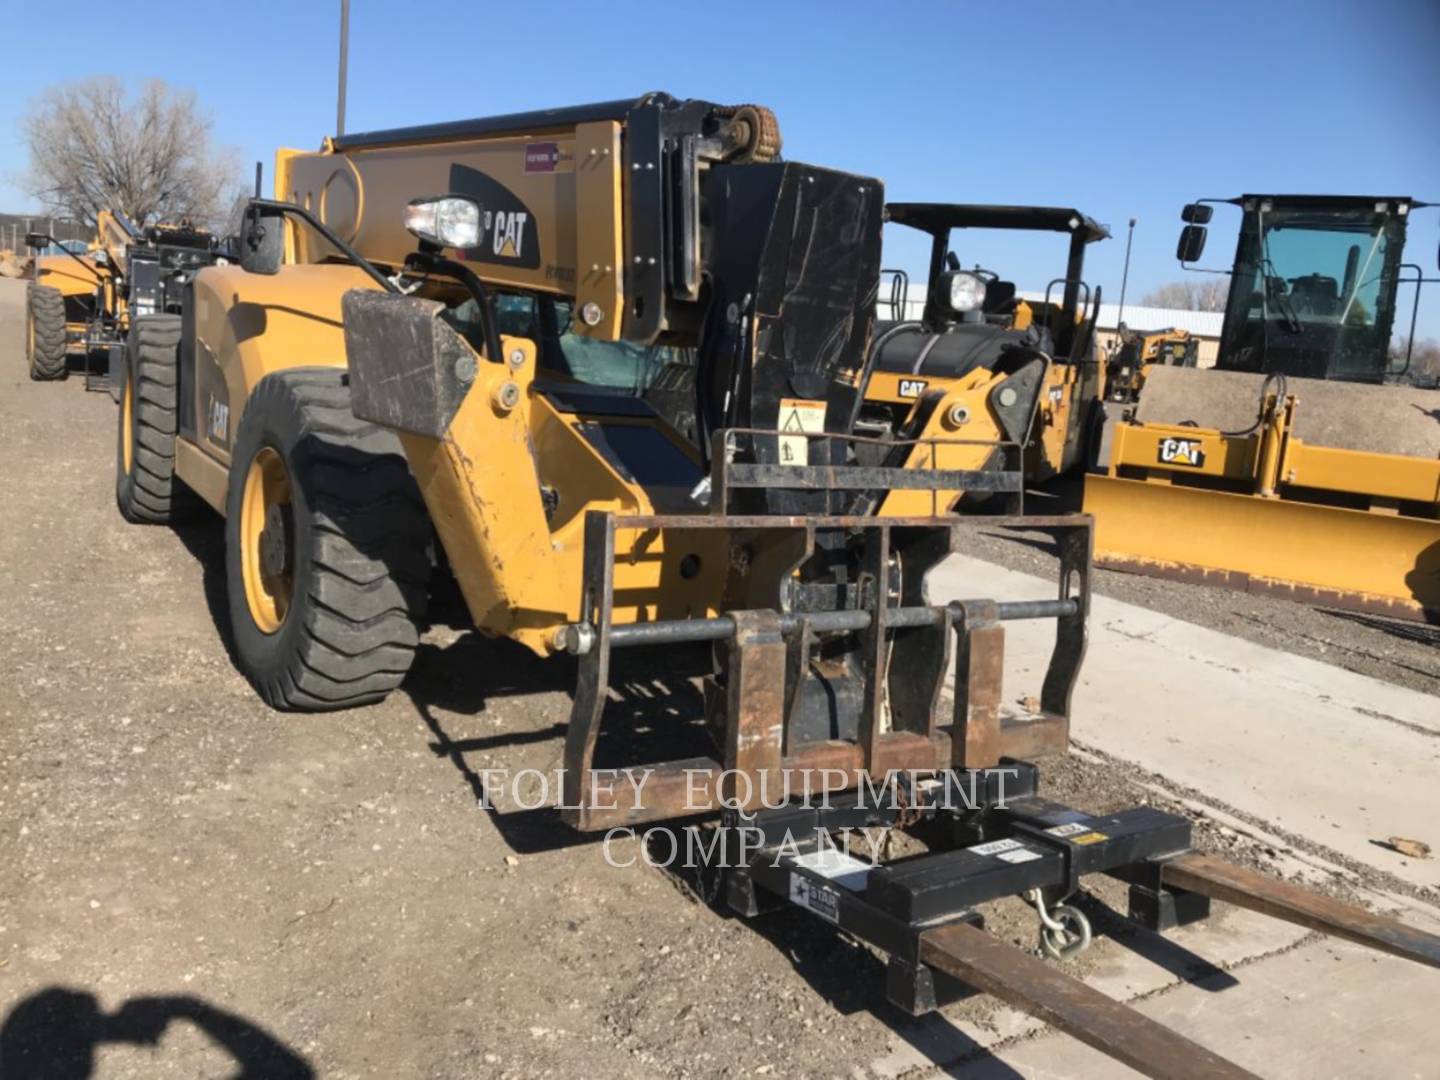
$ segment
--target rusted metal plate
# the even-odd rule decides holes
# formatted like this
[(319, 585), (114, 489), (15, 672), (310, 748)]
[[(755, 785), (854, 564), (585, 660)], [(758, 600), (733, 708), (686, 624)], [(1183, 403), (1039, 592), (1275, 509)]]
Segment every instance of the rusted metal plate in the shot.
[(998, 622), (994, 603), (987, 601), (961, 601), (964, 619), (956, 624), (959, 643), (957, 651), (952, 765), (957, 768), (990, 768), (999, 765), (1002, 752), (999, 711), (1004, 673), (1004, 631)]
[(784, 724), (784, 701), (786, 644), (780, 633), (780, 613), (771, 611), (745, 611), (732, 614), (737, 624), (736, 638), (731, 642), (727, 687), (727, 723), (725, 752), (727, 799), (749, 811), (777, 798), (782, 786), (780, 773)]
[(1395, 919), (1341, 903), (1323, 895), (1201, 853), (1189, 853), (1163, 863), (1161, 880), (1165, 885), (1200, 893), (1229, 903), (1433, 967), (1440, 967), (1440, 937), (1409, 927)]
[(1011, 947), (967, 923), (953, 923), (920, 935), (920, 958), (923, 962), (1036, 1017), (1144, 1074), (1160, 1080), (1238, 1080), (1255, 1075), (1132, 1008), (1091, 988), (1052, 965)]
[(1122, 1003), (1104, 995), (1052, 965), (1021, 952), (969, 924), (956, 923), (925, 932), (920, 939), (920, 961), (1031, 1014), (1143, 1074), (1161, 1080), (1254, 1080), (1255, 1075)]

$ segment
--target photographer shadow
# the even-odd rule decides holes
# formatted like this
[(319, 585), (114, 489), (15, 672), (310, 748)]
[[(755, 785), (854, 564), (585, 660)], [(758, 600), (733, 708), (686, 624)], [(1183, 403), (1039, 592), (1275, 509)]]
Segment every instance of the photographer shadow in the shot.
[(316, 1075), (308, 1061), (258, 1025), (189, 995), (133, 997), (112, 1013), (104, 1012), (94, 994), (58, 985), (40, 991), (16, 1004), (0, 1027), (0, 1075), (7, 1080), (84, 1080), (95, 1074), (97, 1050), (108, 1043), (155, 1047), (172, 1021), (185, 1020), (199, 1029), (234, 1060), (238, 1069), (232, 1080), (309, 1080)]

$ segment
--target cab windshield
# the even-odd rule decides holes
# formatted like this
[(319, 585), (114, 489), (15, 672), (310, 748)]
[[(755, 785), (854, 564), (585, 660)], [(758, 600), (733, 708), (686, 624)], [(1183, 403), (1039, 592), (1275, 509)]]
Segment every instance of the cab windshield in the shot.
[(588, 385), (639, 395), (650, 387), (663, 369), (672, 364), (691, 363), (691, 350), (657, 346), (641, 346), (623, 342), (598, 341), (574, 333), (572, 322), (572, 307), (568, 302), (521, 295), (498, 295), (495, 299), (498, 329), (502, 335), (523, 336), (536, 341), (540, 349), (540, 367), (542, 372)]
[(1353, 208), (1280, 208), (1263, 201), (1245, 210), (1223, 337), (1221, 366), (1234, 370), (1276, 372), (1307, 377), (1380, 381), (1385, 375), (1405, 222), (1393, 204), (1379, 203)]

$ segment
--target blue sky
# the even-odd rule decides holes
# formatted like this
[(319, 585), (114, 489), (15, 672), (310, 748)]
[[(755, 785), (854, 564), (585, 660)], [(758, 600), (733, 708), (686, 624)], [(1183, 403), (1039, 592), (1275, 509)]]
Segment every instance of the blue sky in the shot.
[[(1138, 217), (1129, 296), (1132, 303), (1149, 288), (1183, 276), (1173, 258), (1180, 205), (1192, 197), (1267, 190), (1406, 195), (1440, 201), (1440, 0), (1283, 0), (1243, 3), (856, 3), (438, 3), (353, 0), (348, 127), (359, 130), (630, 96), (654, 88), (723, 102), (764, 102), (779, 114), (788, 157), (881, 177), (890, 199), (1074, 205), (1111, 226), (1117, 238), (1093, 248), (1087, 275), (1118, 298), (1126, 219)], [(93, 73), (138, 80), (154, 75), (195, 90), (214, 117), (217, 140), (268, 164), (277, 145), (312, 147), (334, 127), (338, 0), (249, 0), (244, 4), (128, 1), (119, 20), (113, 4), (66, 0), (69, 26), (104, 28), (101, 47), (57, 42), (52, 4), (4, 0), (8, 41), (50, 41), (57, 50), (11, 50), (0, 108), (0, 210), (21, 211), (29, 203), (13, 180), (26, 164), (18, 127), (30, 89)], [(1036, 289), (1060, 271), (1064, 245), (1048, 237), (1036, 243), (984, 243), (962, 254)], [(1409, 256), (1434, 272), (1440, 212), (1432, 208), (1413, 220)], [(1217, 216), (1209, 256), (1228, 262), (1236, 219)], [(920, 246), (890, 244), (886, 265), (923, 266)], [(1440, 314), (1426, 313), (1425, 332), (1440, 335)], [(166, 27), (148, 51), (142, 27)]]

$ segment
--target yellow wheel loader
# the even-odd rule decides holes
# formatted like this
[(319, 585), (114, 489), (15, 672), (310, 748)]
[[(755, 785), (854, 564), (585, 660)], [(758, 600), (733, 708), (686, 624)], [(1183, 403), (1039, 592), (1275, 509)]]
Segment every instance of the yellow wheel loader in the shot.
[[(1037, 353), (1046, 359), (1031, 429), (1022, 435), (1025, 481), (1039, 484), (1080, 465), (1104, 379), (1096, 352), (1094, 321), (1101, 294), (1083, 280), (1087, 246), (1109, 237), (1108, 229), (1076, 210), (1046, 207), (894, 202), (887, 207), (887, 222), (925, 232), (932, 242), (923, 309), (919, 320), (907, 317), (908, 276), (891, 270), (890, 321), (879, 322), (860, 429), (885, 438), (903, 436), (925, 417), (918, 402), (927, 393), (969, 390), (970, 399), (957, 398), (947, 427), (958, 436), (971, 433), (971, 420), (985, 415), (985, 403), (995, 384)], [(1069, 238), (1064, 273), (1048, 283), (1042, 300), (1019, 297), (1015, 283), (984, 267), (963, 271), (955, 247), (964, 231), (1054, 232)]]
[[(1287, 595), (1307, 602), (1432, 621), (1440, 614), (1440, 392), (1404, 382), (1405, 359), (1392, 359), (1391, 339), (1398, 318), (1408, 320), (1412, 339), (1426, 277), (1403, 253), (1409, 219), (1426, 205), (1406, 197), (1247, 195), (1223, 202), (1238, 207), (1242, 216), (1217, 364), (1213, 371), (1173, 366), (1151, 367), (1135, 404), (1112, 405), (1085, 485), (1084, 506), (1096, 519), (1097, 559), (1103, 566)], [(1178, 255), (1186, 264), (1199, 258), (1213, 210), (1204, 202), (1187, 205)], [(1398, 310), (1401, 286), (1415, 290), (1409, 312)]]
[(1197, 367), (1200, 340), (1187, 331), (1177, 328), (1151, 331), (1130, 329), (1123, 324), (1119, 327), (1115, 342), (1105, 361), (1105, 401), (1124, 405), (1136, 403), (1150, 370), (1155, 366)]
[[(1084, 651), (1091, 529), (1083, 516), (967, 518), (944, 513), (949, 493), (983, 489), (1019, 495), (1019, 468), (958, 469), (940, 459), (942, 446), (974, 444), (938, 435), (886, 443), (879, 464), (862, 462), (855, 431), (874, 331), (884, 189), (876, 179), (779, 159), (780, 131), (770, 111), (655, 95), (632, 100), (336, 137), (315, 153), (279, 152), (273, 198), (251, 201), (240, 237), (240, 265), (201, 268), (175, 316), (137, 317), (119, 438), (120, 508), (136, 520), (171, 521), (200, 499), (226, 516), (226, 574), (238, 663), (267, 701), (284, 709), (338, 708), (375, 700), (400, 684), (412, 659), (431, 570), (442, 551), (478, 632), (579, 661), (564, 754), (562, 816), (582, 831), (625, 829), (705, 814), (715, 826), (700, 871), (705, 894), (744, 915), (797, 905), (888, 956), (887, 996), (915, 1014), (933, 1010), (965, 981), (1030, 1009), (1149, 1075), (1174, 1075), (1177, 1060), (1223, 1077), (1248, 1075), (1190, 1041), (983, 932), (979, 904), (1026, 893), (1051, 956), (1074, 954), (1091, 939), (1085, 913), (1064, 901), (1093, 872), (1129, 881), (1134, 918), (1156, 928), (1204, 918), (1212, 894), (1440, 965), (1440, 940), (1194, 853), (1188, 820), (1147, 807), (1094, 816), (1039, 797), (1033, 757), (1066, 750), (1071, 695)], [(1053, 599), (934, 600), (927, 575), (977, 524), (1051, 531), (1060, 567)], [(610, 704), (616, 650), (630, 653), (649, 686), (663, 676), (684, 688), (638, 763)], [(1057, 642), (1033, 708), (1011, 708), (1001, 686), (1006, 621), (1053, 619)], [(855, 827), (906, 828), (928, 837), (928, 853), (881, 863), (840, 851), (836, 837)], [(897, 491), (928, 497), (929, 512), (896, 517), (881, 510)]]

